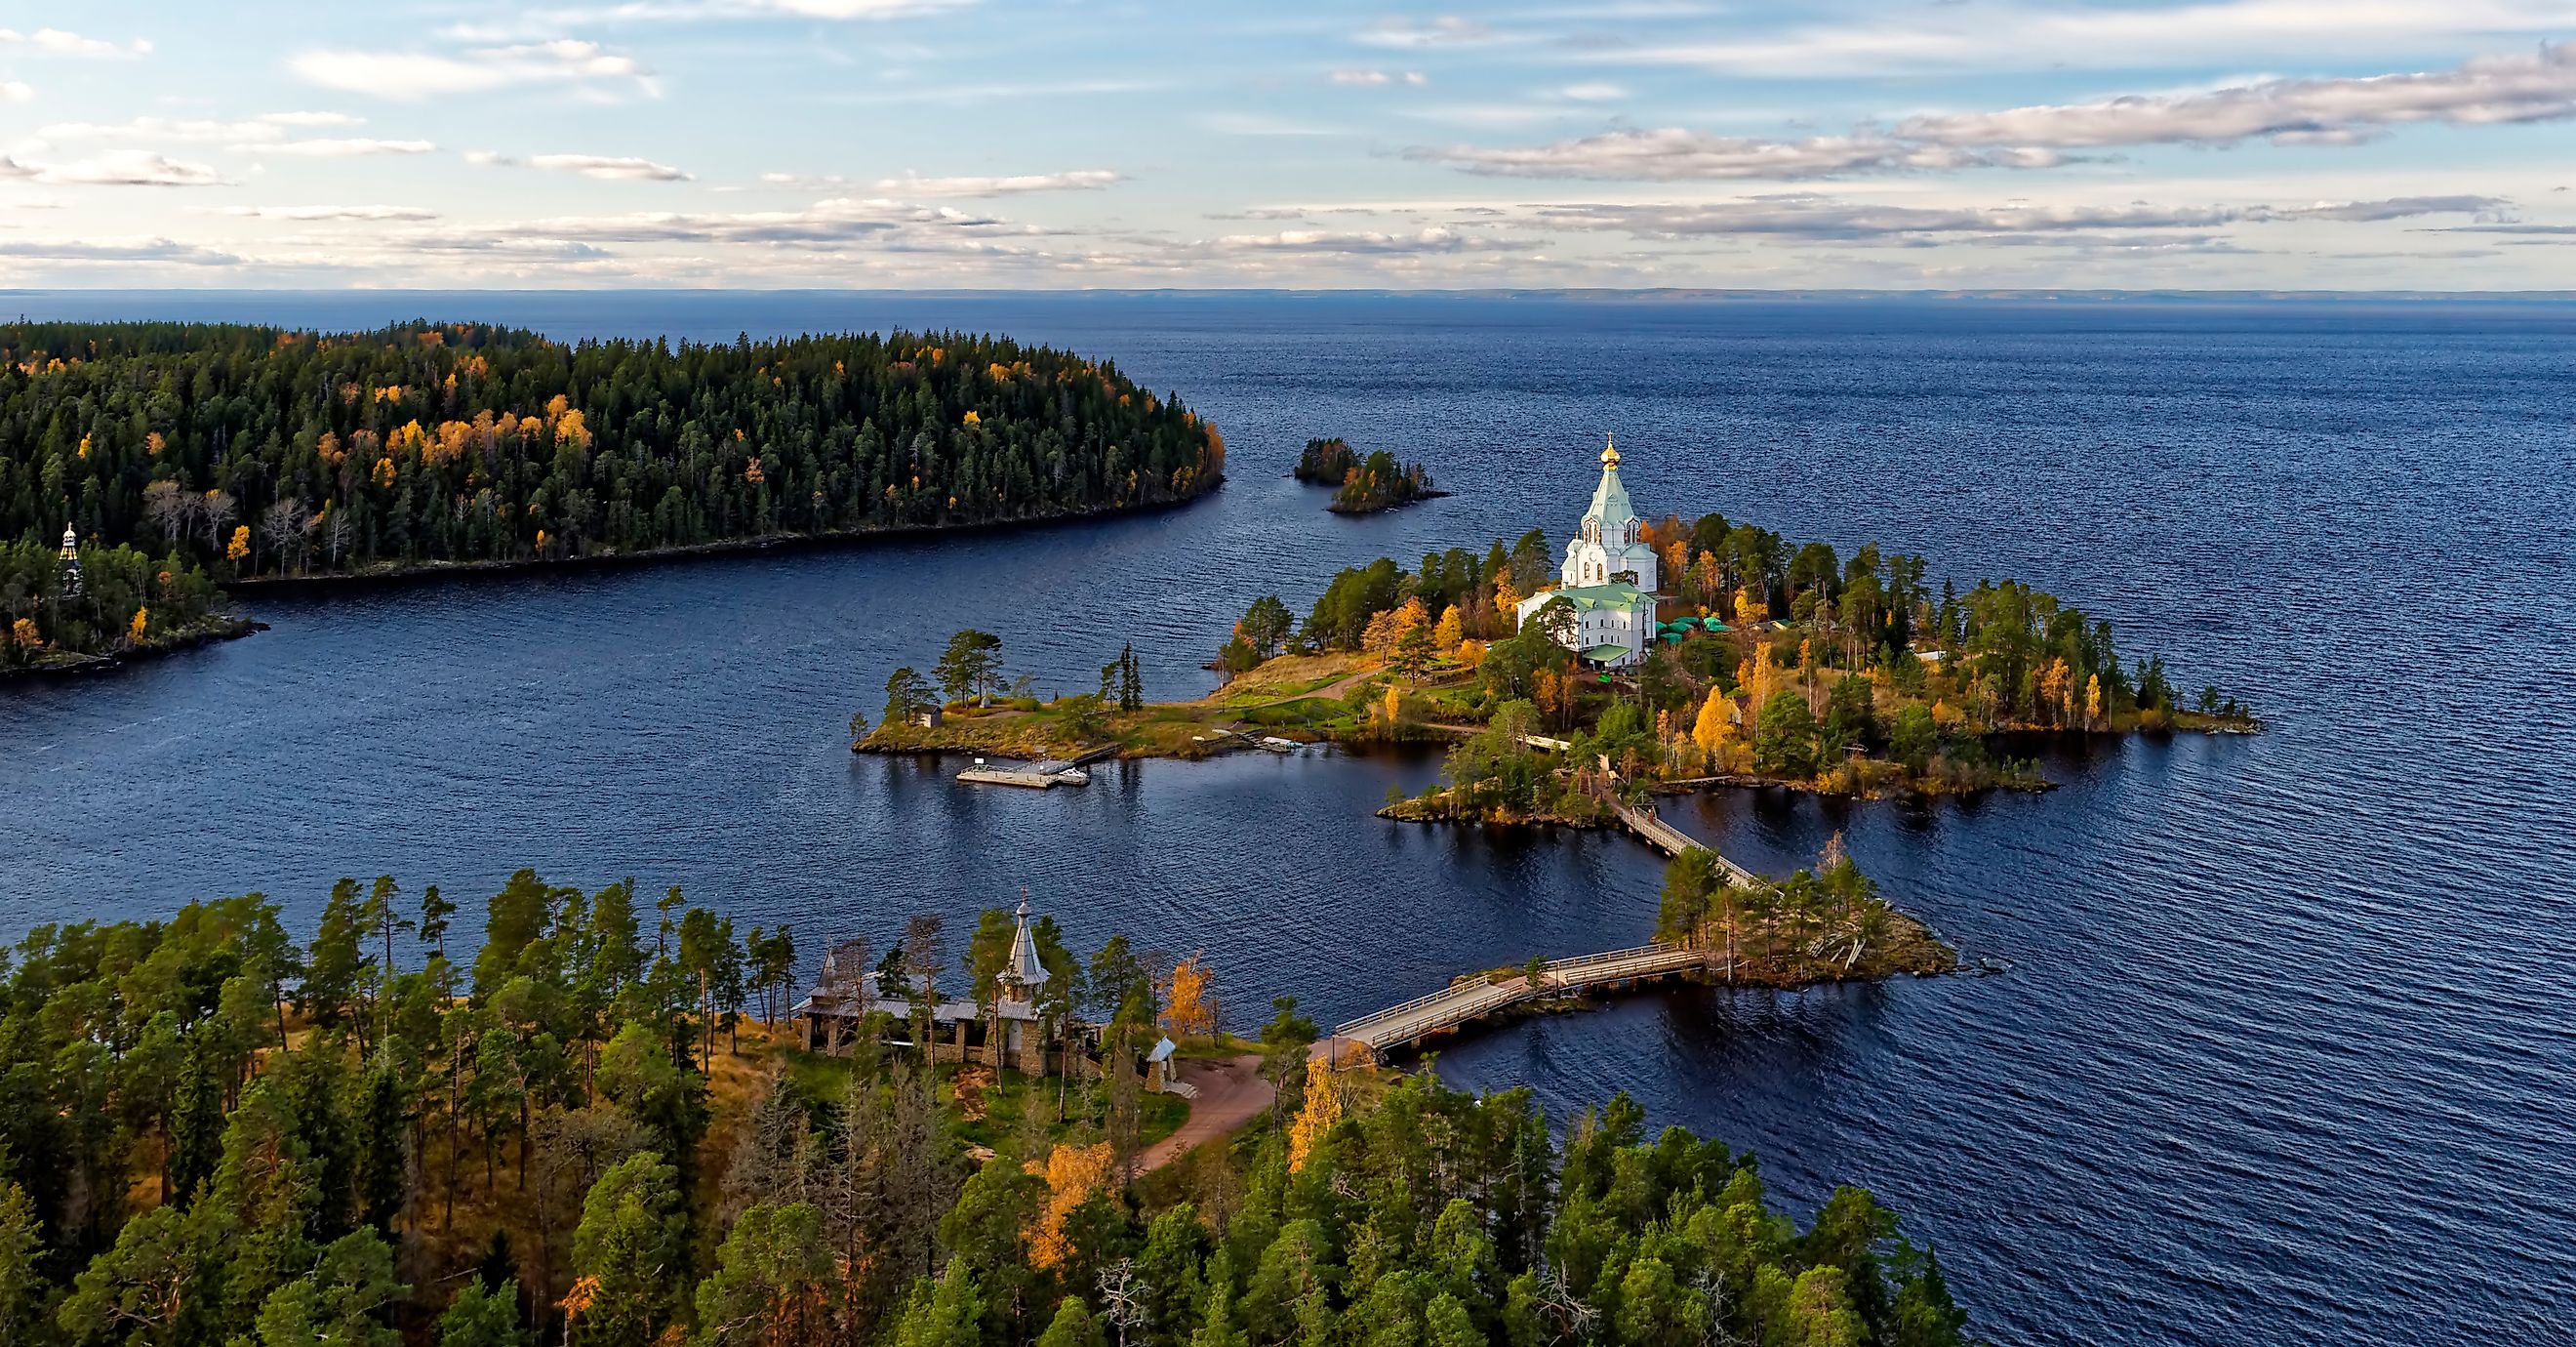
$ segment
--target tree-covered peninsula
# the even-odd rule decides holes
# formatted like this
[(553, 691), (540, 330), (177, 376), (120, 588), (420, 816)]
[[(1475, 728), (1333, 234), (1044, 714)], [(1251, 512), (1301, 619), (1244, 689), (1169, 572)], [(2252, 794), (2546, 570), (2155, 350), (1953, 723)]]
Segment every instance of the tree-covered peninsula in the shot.
[[(624, 881), (590, 893), (520, 872), (486, 903), (479, 951), (451, 928), (460, 906), (436, 890), (343, 880), (302, 942), (260, 894), (190, 905), (162, 921), (39, 926), (0, 968), (0, 1341), (16, 1347), (536, 1347), (823, 1347), (1204, 1347), (1771, 1343), (1808, 1347), (1951, 1347), (1966, 1331), (1936, 1260), (1863, 1190), (1842, 1187), (1801, 1222), (1770, 1199), (1755, 1157), (1674, 1128), (1653, 1136), (1624, 1096), (1556, 1134), (1526, 1089), (1479, 1097), (1314, 1052), (1315, 1025), (1284, 997), (1253, 1040), (1219, 1034), (1207, 977), (1109, 940), (1085, 960), (1039, 923), (1040, 1013), (1088, 1024), (1072, 1058), (1037, 1075), (928, 1057), (901, 1025), (877, 1024), (822, 1052), (766, 1023), (795, 994), (796, 942)], [(1141, 1093), (1141, 1046), (1166, 1033), (1192, 1052), (1247, 1055), (1273, 1097), (1245, 1126), (1157, 1165), (1141, 1149), (1178, 1097)], [(915, 996), (990, 1002), (1014, 926), (997, 908), (952, 953), (935, 916), (914, 917), (872, 975)]]
[[(1211, 490), (1223, 477), (1223, 439), (1182, 405), (1135, 386), (1112, 365), (1000, 338), (960, 333), (810, 336), (753, 342), (555, 341), (527, 331), (475, 324), (410, 324), (340, 335), (241, 325), (22, 323), (0, 330), (0, 599), (42, 645), (104, 650), (127, 630), (132, 612), (176, 585), (644, 554), (751, 540), (1039, 520), (1173, 504)], [(68, 523), (85, 544), (84, 567), (146, 577), (108, 613), (56, 603), (58, 541)]]

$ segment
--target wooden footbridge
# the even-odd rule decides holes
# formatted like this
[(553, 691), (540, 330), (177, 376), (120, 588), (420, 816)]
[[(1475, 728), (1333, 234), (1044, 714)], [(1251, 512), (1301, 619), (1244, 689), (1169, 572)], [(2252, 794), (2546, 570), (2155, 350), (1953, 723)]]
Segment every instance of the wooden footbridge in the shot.
[(1706, 965), (1705, 953), (1669, 944), (1659, 943), (1551, 961), (1535, 984), (1525, 974), (1459, 982), (1438, 992), (1338, 1025), (1326, 1046), (1344, 1043), (1365, 1047), (1374, 1056), (1534, 998), (1659, 977)]
[[(1643, 981), (1713, 964), (1709, 953), (1667, 943), (1654, 944), (1551, 961), (1534, 984), (1525, 974), (1460, 981), (1447, 988), (1343, 1023), (1316, 1049), (1320, 1060), (1345, 1043), (1376, 1056), (1538, 997)], [(1606, 802), (1620, 823), (1660, 850), (1675, 857), (1693, 849), (1706, 852), (1719, 870), (1739, 885), (1754, 886), (1768, 882), (1660, 818), (1652, 808), (1638, 809), (1607, 797)]]
[(1758, 886), (1765, 882), (1758, 876), (1664, 821), (1652, 808), (1640, 809), (1630, 807), (1613, 799), (1608, 804), (1622, 824), (1668, 855), (1677, 857), (1690, 850), (1708, 851), (1718, 869), (1740, 886)]

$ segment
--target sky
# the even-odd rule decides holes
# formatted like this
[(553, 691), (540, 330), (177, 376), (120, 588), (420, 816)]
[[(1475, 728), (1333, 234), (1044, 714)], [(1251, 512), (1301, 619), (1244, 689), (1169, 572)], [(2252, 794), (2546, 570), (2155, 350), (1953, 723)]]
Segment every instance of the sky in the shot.
[(1132, 0), (345, 0), (335, 3), (0, 0), (0, 287), (1450, 288), (2576, 290), (2576, 43), (2576, 0), (1809, 0), (1545, 0), (1485, 6)]

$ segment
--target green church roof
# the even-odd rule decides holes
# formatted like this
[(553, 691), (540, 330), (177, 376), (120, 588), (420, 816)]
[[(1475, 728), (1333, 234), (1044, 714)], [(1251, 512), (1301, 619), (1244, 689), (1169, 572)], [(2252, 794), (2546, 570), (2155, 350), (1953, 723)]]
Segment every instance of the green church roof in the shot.
[(1647, 601), (1647, 596), (1636, 586), (1625, 582), (1613, 581), (1597, 585), (1568, 587), (1540, 592), (1542, 596), (1550, 598), (1562, 597), (1573, 603), (1578, 612), (1587, 612), (1597, 608), (1629, 609)]
[(1617, 460), (1608, 459), (1585, 517), (1587, 523), (1598, 521), (1597, 536), (1605, 546), (1618, 546), (1626, 542), (1626, 526), (1638, 520), (1618, 475)]

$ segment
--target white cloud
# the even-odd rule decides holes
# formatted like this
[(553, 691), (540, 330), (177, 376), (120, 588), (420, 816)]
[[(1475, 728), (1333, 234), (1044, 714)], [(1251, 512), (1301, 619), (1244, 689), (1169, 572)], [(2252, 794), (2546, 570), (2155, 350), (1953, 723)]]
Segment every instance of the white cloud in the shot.
[(2295, 144), (2351, 144), (2375, 135), (2378, 128), (2397, 123), (2432, 122), (2471, 125), (2564, 119), (2576, 115), (2576, 46), (2544, 45), (2536, 54), (2479, 58), (2447, 70), (2357, 78), (2275, 79), (2167, 96), (2126, 97), (2088, 104), (2031, 106), (1996, 112), (1914, 117), (1897, 124), (1895, 136), (1937, 144), (2090, 147), (2184, 142), (2220, 145), (2260, 136)]
[(2511, 215), (2512, 203), (2500, 198), (2470, 195), (2452, 195), (2394, 198), (2370, 201), (2321, 202), (2302, 207), (2274, 207), (2270, 213), (2277, 218), (2326, 220), (2344, 222), (2376, 222), (2434, 214), (2468, 214), (2485, 221), (2502, 221)]
[(52, 185), (172, 186), (185, 187), (224, 185), (224, 178), (209, 166), (174, 161), (155, 153), (128, 150), (74, 161), (27, 165), (0, 155), (0, 178), (16, 178)]
[(242, 259), (232, 254), (164, 238), (128, 242), (0, 240), (0, 260), (94, 263), (161, 263), (195, 266), (226, 266), (238, 264)]
[(437, 148), (432, 142), (413, 140), (387, 140), (367, 138), (342, 138), (338, 139), (313, 139), (233, 146), (236, 151), (268, 153), (317, 158), (343, 158), (388, 155), (417, 155), (431, 153)]
[(745, 0), (735, 6), (718, 6), (754, 12), (773, 12), (801, 17), (836, 20), (882, 20), (916, 16), (967, 7), (974, 0)]
[(543, 42), (474, 48), (457, 55), (418, 52), (310, 51), (294, 56), (289, 66), (309, 84), (399, 101), (409, 101), (517, 87), (561, 87), (597, 93), (624, 92), (658, 93), (646, 69), (631, 57), (611, 53), (595, 42), (564, 39)]
[(1556, 91), (1554, 96), (1560, 99), (1579, 102), (1612, 102), (1629, 98), (1629, 91), (1616, 83), (1594, 81), (1571, 84)]
[(2420, 122), (2477, 125), (2576, 118), (2576, 45), (2548, 45), (2531, 55), (2483, 57), (2446, 70), (2355, 78), (2277, 78), (2083, 104), (2030, 106), (1995, 112), (1918, 115), (1884, 129), (1867, 125), (1846, 134), (1784, 140), (1710, 135), (1681, 128), (1624, 129), (1541, 146), (1415, 148), (1407, 156), (1487, 175), (1649, 181), (1752, 179), (1789, 181), (1871, 174), (1978, 169), (2046, 169), (2070, 163), (2066, 150), (2164, 143), (2227, 145), (2262, 136), (2282, 145), (2327, 146), (2361, 143), (2391, 125)]
[(0, 82), (0, 102), (11, 103), (25, 103), (31, 101), (35, 95), (34, 89), (23, 81), (8, 80)]
[(175, 120), (143, 115), (121, 123), (58, 123), (40, 127), (35, 136), (42, 141), (79, 140), (115, 140), (166, 143), (227, 143), (272, 142), (284, 139), (294, 129), (359, 125), (361, 119), (336, 113), (298, 111), (266, 114), (234, 121), (202, 120)]
[(597, 180), (620, 181), (692, 181), (692, 176), (683, 170), (640, 157), (573, 154), (544, 154), (520, 157), (479, 150), (467, 152), (464, 157), (468, 162), (483, 166), (528, 167), (549, 171), (572, 173)]
[(864, 243), (873, 247), (937, 248), (943, 238), (980, 240), (1044, 234), (1043, 230), (957, 209), (869, 199), (835, 198), (799, 210), (754, 212), (638, 212), (621, 215), (538, 219), (485, 227), (480, 233), (452, 233), (458, 239), (546, 240), (589, 244), (638, 243), (750, 244), (828, 250)]
[(0, 27), (0, 47), (25, 47), (44, 54), (103, 59), (121, 59), (147, 55), (152, 49), (151, 42), (138, 40), (121, 45), (53, 28), (38, 29), (30, 33)]
[(1546, 123), (1563, 123), (1571, 119), (1594, 120), (1590, 114), (1558, 104), (1539, 102), (1515, 103), (1443, 103), (1405, 109), (1402, 115), (1412, 119), (1444, 125), (1470, 128), (1497, 129), (1525, 127)]
[(1408, 234), (1356, 231), (1289, 230), (1271, 234), (1221, 236), (1210, 243), (1216, 250), (1228, 252), (1394, 255), (1436, 254), (1517, 249), (1535, 245), (1464, 234), (1450, 228), (1434, 226)]
[(1328, 83), (1344, 86), (1385, 86), (1397, 83), (1418, 87), (1428, 85), (1428, 79), (1424, 72), (1413, 70), (1394, 72), (1378, 69), (1339, 69), (1328, 73)]
[(235, 217), (297, 221), (420, 222), (441, 218), (438, 212), (423, 208), (382, 205), (313, 205), (309, 206), (239, 206), (225, 208), (219, 213)]
[(1756, 77), (1841, 77), (1929, 70), (1989, 70), (2021, 72), (2052, 66), (2130, 70), (2200, 62), (2239, 63), (2268, 54), (2298, 57), (2406, 54), (2521, 35), (2556, 35), (2568, 30), (2571, 15), (2561, 0), (2207, 0), (2186, 6), (1969, 4), (1924, 7), (1901, 19), (1871, 17), (1711, 42), (1662, 42), (1610, 49), (1603, 59), (1644, 64), (1675, 64)]
[(877, 180), (874, 190), (905, 199), (975, 198), (1034, 193), (1104, 189), (1125, 179), (1123, 174), (1107, 170), (1079, 170), (1044, 174), (988, 177), (966, 176), (929, 178), (913, 176)]
[(1955, 147), (1908, 143), (1869, 133), (1785, 141), (1713, 136), (1678, 128), (1619, 130), (1549, 145), (1525, 148), (1414, 148), (1407, 157), (1453, 165), (1474, 173), (1498, 176), (1658, 181), (1744, 179), (1798, 180), (1871, 173), (1948, 170), (1982, 167), (2043, 168), (2064, 162), (2062, 157), (2046, 151), (1981, 152)]
[(599, 180), (640, 181), (688, 181), (691, 175), (677, 168), (639, 157), (566, 154), (544, 154), (530, 157), (527, 165), (541, 170), (568, 172)]
[(2045, 236), (2096, 231), (2207, 230), (2240, 224), (2306, 220), (2369, 222), (2443, 214), (2464, 214), (2486, 218), (2509, 207), (2502, 199), (2478, 196), (2427, 197), (2289, 206), (2045, 205), (2021, 203), (1998, 207), (1935, 207), (1849, 201), (1810, 193), (1703, 203), (1561, 205), (1536, 208), (1535, 217), (1544, 224), (1570, 229), (1618, 231), (1655, 239), (1757, 235), (1845, 242), (1982, 235)]
[(765, 17), (867, 22), (892, 20), (951, 12), (972, 6), (978, 0), (630, 0), (626, 3), (533, 10), (517, 23), (452, 25), (443, 32), (469, 40), (505, 40), (537, 33), (554, 33), (576, 26), (652, 23), (683, 23)]
[(1387, 18), (1374, 23), (1357, 35), (1356, 40), (1366, 45), (1406, 49), (1485, 44), (1496, 41), (1499, 35), (1488, 25), (1459, 16), (1449, 15), (1422, 21), (1398, 18)]

